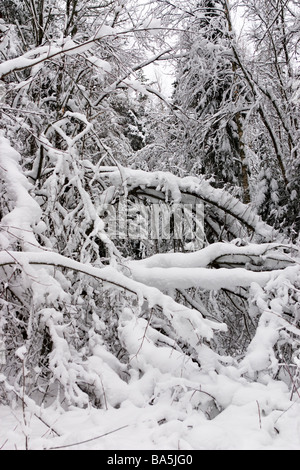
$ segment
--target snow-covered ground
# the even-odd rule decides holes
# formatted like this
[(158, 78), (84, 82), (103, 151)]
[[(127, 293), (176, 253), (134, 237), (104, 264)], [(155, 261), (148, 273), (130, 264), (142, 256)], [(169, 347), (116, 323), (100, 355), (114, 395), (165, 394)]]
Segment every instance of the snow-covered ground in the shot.
[[(87, 450), (91, 449), (110, 450), (300, 450), (300, 399), (296, 393), (290, 401), (290, 393), (283, 383), (271, 381), (267, 384), (249, 383), (233, 387), (232, 381), (220, 380), (219, 396), (228, 404), (221, 413), (211, 410), (210, 420), (200, 411), (192, 410), (187, 400), (185, 409), (162, 399), (156, 404), (139, 407), (135, 406), (129, 401), (124, 402), (119, 409), (110, 409), (106, 410), (91, 408), (83, 409), (75, 408), (66, 412), (60, 412), (50, 408), (44, 410), (43, 422), (32, 413), (21, 408), (12, 409), (4, 404), (0, 408), (0, 446), (1, 450), (44, 449)], [(188, 399), (193, 400), (193, 396), (189, 395)]]

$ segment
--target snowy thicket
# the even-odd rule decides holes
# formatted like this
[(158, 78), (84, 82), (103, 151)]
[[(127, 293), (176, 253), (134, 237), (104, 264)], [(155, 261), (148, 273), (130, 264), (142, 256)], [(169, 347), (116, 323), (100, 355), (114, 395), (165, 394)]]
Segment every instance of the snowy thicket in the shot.
[[(186, 449), (299, 449), (300, 283), (298, 168), (299, 88), (297, 57), (299, 12), (296, 2), (278, 2), (278, 11), (270, 11), (266, 2), (248, 2), (245, 14), (259, 29), (252, 41), (255, 52), (246, 54), (236, 41), (231, 16), (231, 1), (154, 1), (137, 5), (129, 0), (120, 2), (34, 1), (4, 0), (0, 31), (0, 123), (0, 420), (0, 448)], [(180, 204), (189, 207), (188, 218), (194, 225), (196, 206), (201, 207), (203, 218), (201, 247), (183, 234), (179, 241), (173, 230), (165, 240), (161, 226), (156, 239), (136, 236), (150, 204), (175, 210)], [(146, 78), (142, 70), (163, 60), (176, 65), (176, 84), (173, 99), (165, 100), (158, 85)], [(120, 202), (125, 200), (131, 224), (129, 232), (117, 237), (110, 228)], [(262, 61), (268, 53), (271, 64)]]

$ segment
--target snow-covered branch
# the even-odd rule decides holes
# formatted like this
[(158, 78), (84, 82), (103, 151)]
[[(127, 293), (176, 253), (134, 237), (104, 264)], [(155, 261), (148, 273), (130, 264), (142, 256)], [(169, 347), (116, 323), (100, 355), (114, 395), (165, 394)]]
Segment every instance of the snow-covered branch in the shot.
[(167, 172), (156, 171), (151, 173), (140, 170), (134, 170), (126, 168), (112, 170), (110, 167), (107, 172), (103, 171), (103, 177), (107, 177), (111, 183), (116, 187), (122, 187), (126, 194), (133, 192), (150, 197), (157, 197), (166, 201), (186, 204), (194, 202), (198, 199), (206, 203), (211, 205), (236, 219), (239, 223), (267, 241), (271, 241), (278, 237), (278, 233), (270, 226), (264, 222), (255, 212), (251, 205), (245, 205), (238, 199), (225, 190), (213, 187), (207, 180), (193, 177), (189, 177), (181, 178)]
[(257, 244), (253, 243), (243, 246), (239, 246), (234, 243), (214, 243), (197, 252), (189, 253), (169, 253), (153, 255), (152, 257), (136, 261), (132, 261), (128, 263), (128, 267), (137, 267), (152, 268), (156, 267), (165, 268), (170, 268), (174, 267), (183, 268), (229, 267), (246, 266), (253, 270), (267, 270), (280, 269), (295, 264), (289, 255), (284, 253), (282, 249), (290, 250), (290, 247), (275, 243)]
[[(56, 253), (44, 252), (46, 253), (24, 253), (4, 251), (0, 253), (0, 267), (16, 265), (26, 272), (26, 265), (41, 266), (48, 266), (75, 271), (83, 274), (135, 295), (141, 306), (145, 300), (148, 304), (148, 308), (152, 308), (157, 305), (162, 309), (166, 317), (171, 320), (177, 334), (184, 339), (192, 342), (194, 346), (198, 343), (199, 337), (211, 339), (213, 335), (213, 330), (225, 329), (225, 325), (211, 322), (203, 318), (199, 312), (188, 308), (178, 304), (170, 297), (165, 295), (158, 289), (132, 279), (123, 274), (112, 267), (98, 268), (72, 260)], [(193, 325), (193, 338), (190, 338), (190, 326)], [(265, 277), (265, 283), (270, 277)]]
[[(199, 288), (204, 290), (215, 291), (222, 289), (234, 290), (239, 287), (249, 288), (253, 282), (263, 286), (273, 277), (280, 274), (281, 270), (268, 272), (264, 271), (260, 272), (255, 272), (242, 268), (234, 268), (229, 271), (225, 268), (214, 270), (202, 268), (165, 268), (155, 267), (151, 268), (137, 267), (136, 266), (131, 268), (132, 277), (139, 282), (159, 288), (166, 291), (170, 289), (178, 289)], [(289, 270), (294, 268), (285, 268)]]

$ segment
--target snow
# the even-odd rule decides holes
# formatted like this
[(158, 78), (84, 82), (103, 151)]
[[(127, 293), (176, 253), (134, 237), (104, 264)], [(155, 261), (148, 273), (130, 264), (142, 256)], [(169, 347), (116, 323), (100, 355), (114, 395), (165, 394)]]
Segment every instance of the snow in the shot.
[[(1, 266), (8, 266), (16, 263), (22, 266), (26, 266), (27, 271), (30, 272), (30, 265), (44, 265), (62, 267), (84, 273), (88, 275), (135, 294), (140, 302), (147, 301), (150, 309), (157, 304), (162, 308), (166, 318), (172, 317), (175, 311), (174, 325), (179, 336), (188, 338), (191, 343), (197, 344), (199, 340), (198, 334), (209, 339), (213, 336), (213, 329), (224, 329), (224, 325), (211, 322), (203, 319), (199, 312), (183, 306), (179, 306), (172, 298), (163, 294), (160, 290), (131, 279), (111, 267), (108, 267), (99, 269), (70, 259), (56, 253), (47, 252), (37, 253), (25, 253), (5, 251), (0, 253)], [(48, 284), (49, 288), (54, 290), (53, 294), (54, 298), (61, 295), (58, 283), (53, 279), (54, 284)], [(47, 284), (41, 283), (40, 288), (46, 297), (50, 296), (47, 290)], [(57, 284), (57, 288), (55, 291), (55, 284)]]
[[(276, 238), (281, 241), (277, 232), (270, 226), (261, 220), (250, 205), (246, 205), (223, 189), (215, 188), (205, 178), (187, 177), (181, 178), (168, 172), (157, 171), (149, 172), (119, 167), (112, 171), (103, 172), (102, 176), (108, 178), (112, 185), (116, 187), (122, 187), (126, 194), (130, 190), (141, 188), (146, 195), (145, 189), (149, 188), (148, 193), (150, 197), (153, 190), (164, 195), (166, 201), (171, 201), (175, 204), (180, 203), (186, 204), (192, 202), (198, 199), (205, 203), (211, 204), (220, 210), (222, 210), (253, 230), (257, 236), (260, 236), (264, 241), (271, 242)], [(240, 225), (237, 230), (237, 234), (241, 233)], [(231, 230), (234, 231), (234, 222), (233, 222)]]
[(166, 291), (169, 289), (177, 289), (181, 288), (186, 289), (194, 287), (198, 287), (207, 290), (233, 289), (236, 287), (250, 287), (252, 283), (256, 283), (260, 285), (265, 285), (274, 275), (279, 274), (279, 271), (265, 272), (255, 272), (242, 268), (238, 268), (232, 269), (228, 277), (228, 269), (223, 268), (216, 270), (201, 268), (156, 268), (130, 267), (133, 279), (137, 281)]
[[(43, 29), (0, 21), (0, 49), (3, 59), (0, 65), (0, 100), (5, 106), (1, 114), (0, 159), (0, 449), (181, 450), (300, 450), (300, 275), (299, 239), (287, 226), (290, 220), (298, 230), (297, 146), (299, 83), (293, 76), (293, 49), (288, 73), (274, 80), (268, 65), (247, 59), (222, 19), (223, 2), (214, 1), (214, 15), (200, 8), (191, 15), (189, 2), (145, 2), (137, 7), (133, 2), (76, 2), (65, 19), (61, 1), (55, 14), (40, 11), (47, 19)], [(153, 72), (157, 90), (142, 83), (141, 73), (171, 60), (176, 69), (176, 90), (171, 103), (162, 96), (158, 75)], [(130, 195), (130, 228), (127, 240), (116, 241), (106, 229), (116, 205)], [(170, 209), (159, 240), (159, 215), (153, 213), (149, 229), (158, 237), (155, 242), (146, 237), (137, 247), (139, 222), (153, 200)], [(173, 253), (179, 246), (176, 210), (185, 204), (186, 240), (182, 240), (183, 253)], [(297, 40), (291, 20), (281, 26), (289, 53)], [(250, 172), (237, 182), (240, 171), (229, 166), (240, 156)], [(268, 49), (268, 35), (259, 42), (258, 55)], [(133, 151), (135, 135), (146, 145), (141, 150)], [(250, 184), (251, 203), (245, 205), (242, 200)], [(20, 14), (22, 2), (16, 2), (15, 20)], [(237, 86), (223, 86), (227, 78), (233, 79)], [(134, 209), (146, 198), (147, 202), (137, 214)], [(197, 237), (189, 236), (197, 223)], [(167, 224), (174, 230), (171, 240)], [(157, 171), (166, 168), (176, 173)], [(143, 259), (149, 252), (158, 254)], [(248, 71), (250, 61), (254, 74)]]
[[(279, 372), (279, 364), (273, 350), (285, 330), (299, 338), (298, 329), (283, 318), (284, 307), (288, 302), (289, 290), (299, 280), (299, 265), (283, 252), (289, 246), (278, 243), (244, 243), (238, 239), (230, 243), (215, 243), (194, 253), (169, 253), (156, 255), (141, 261), (125, 261), (119, 266), (96, 267), (41, 248), (35, 238), (35, 233), (43, 233), (46, 224), (40, 220), (40, 208), (30, 194), (32, 187), (21, 171), (19, 164), (20, 157), (2, 136), (0, 143), (0, 164), (14, 207), (2, 220), (2, 228), (14, 226), (19, 231), (12, 236), (4, 230), (1, 234), (0, 266), (12, 269), (16, 265), (23, 268), (23, 283), (32, 289), (32, 304), (43, 326), (48, 329), (53, 346), (48, 358), (52, 376), (49, 386), (54, 387), (57, 382), (63, 387), (65, 405), (73, 404), (64, 410), (58, 398), (41, 406), (10, 384), (4, 375), (0, 376), (1, 386), (18, 397), (14, 407), (0, 406), (0, 449), (70, 449), (181, 450), (300, 449), (300, 401), (298, 393), (292, 393), (285, 382), (271, 379)], [(58, 301), (69, 305), (68, 282), (60, 272), (53, 278), (53, 272), (62, 269), (80, 273), (134, 296), (136, 309), (124, 308), (119, 312), (118, 339), (129, 357), (126, 364), (107, 349), (97, 331), (105, 328), (105, 324), (93, 314), (94, 328), (89, 331), (88, 353), (77, 362), (63, 332), (67, 328), (62, 311), (54, 307)], [(227, 325), (204, 317), (198, 310), (178, 304), (168, 292), (193, 287), (214, 292), (221, 289), (250, 288), (253, 318), (259, 315), (258, 326), (242, 361), (218, 354), (210, 347), (216, 333), (226, 333)], [(151, 176), (121, 168), (121, 172), (108, 167), (106, 173), (118, 186), (120, 178), (126, 181), (126, 190), (135, 185), (147, 184), (179, 202), (184, 190), (199, 194), (202, 183), (194, 179), (185, 179), (183, 183), (162, 173)], [(70, 117), (84, 124), (81, 137), (90, 129), (90, 122), (79, 112), (69, 112), (54, 125), (67, 142), (70, 154), (76, 157), (76, 137), (69, 137), (62, 129)], [(102, 233), (103, 223), (79, 180), (77, 186), (87, 213), (94, 222), (94, 233)], [(149, 311), (155, 306), (160, 307), (162, 324), (169, 325), (169, 335), (155, 327), (150, 320), (143, 317), (144, 310)], [(80, 383), (93, 387), (95, 397), (101, 402), (101, 410), (93, 406)], [(25, 345), (16, 350), (16, 359), (24, 363), (25, 375), (28, 350)], [(57, 153), (53, 156), (56, 174), (69, 157)], [(13, 251), (12, 246), (17, 233), (22, 234), (24, 251)], [(261, 224), (261, 232), (272, 238), (268, 226)], [(186, 354), (180, 346), (182, 341), (194, 354)], [(247, 268), (249, 262), (260, 267), (257, 271)], [(297, 354), (294, 359), (296, 368), (299, 361)], [(212, 268), (215, 263), (219, 263), (219, 269)], [(232, 201), (225, 195), (225, 203)], [(253, 223), (261, 223), (257, 217)], [(32, 334), (29, 323), (28, 335)], [(234, 265), (245, 264), (243, 268)]]
[(47, 59), (63, 52), (63, 47), (59, 47), (52, 44), (50, 45), (42, 46), (30, 51), (26, 53), (21, 56), (8, 60), (0, 64), (0, 77), (4, 76), (12, 71), (34, 66)]
[(10, 145), (8, 140), (0, 133), (0, 172), (4, 172), (6, 183), (6, 189), (12, 201), (14, 201), (15, 207), (12, 211), (3, 217), (1, 221), (1, 225), (3, 232), (0, 239), (1, 244), (5, 249), (8, 245), (8, 240), (15, 238), (22, 239), (24, 244), (24, 249), (33, 251), (39, 248), (33, 233), (33, 228), (39, 221), (42, 212), (38, 204), (28, 192), (33, 188), (21, 171), (19, 164), (20, 156)]
[[(280, 371), (273, 347), (283, 338), (283, 329), (299, 338), (298, 329), (283, 318), (284, 307), (288, 302), (289, 290), (299, 279), (299, 265), (283, 252), (289, 246), (276, 243), (243, 243), (239, 238), (230, 243), (215, 243), (194, 253), (169, 253), (156, 255), (141, 261), (125, 261), (104, 267), (97, 267), (40, 247), (35, 237), (36, 233), (42, 234), (45, 229), (40, 208), (31, 194), (33, 188), (21, 171), (19, 154), (13, 150), (5, 137), (0, 138), (0, 167), (13, 207), (2, 219), (0, 260), (2, 268), (13, 270), (15, 265), (22, 269), (22, 282), (32, 290), (32, 316), (27, 329), (28, 336), (35, 334), (31, 324), (37, 316), (41, 326), (49, 331), (53, 347), (48, 356), (51, 379), (49, 385), (57, 396), (41, 406), (27, 395), (23, 397), (22, 388), (11, 385), (3, 373), (0, 377), (1, 386), (14, 397), (14, 406), (0, 405), (0, 449), (78, 449), (175, 450), (300, 449), (300, 400), (297, 392), (292, 394), (285, 382), (271, 379)], [(72, 310), (67, 324), (59, 304), (71, 305), (67, 280), (59, 269), (79, 273), (134, 297), (135, 308), (122, 308), (118, 314), (118, 339), (129, 359), (125, 362), (108, 350), (99, 332), (107, 326), (93, 313), (94, 328), (89, 329), (85, 355), (73, 351), (63, 332), (72, 325)], [(199, 304), (201, 311), (178, 304), (169, 292), (194, 287), (213, 292), (221, 289), (250, 288), (253, 318), (259, 315), (258, 326), (242, 361), (215, 352), (211, 346), (216, 333), (221, 335), (227, 332), (227, 324), (204, 317), (205, 309)], [(183, 194), (212, 194), (211, 201), (215, 201), (220, 194), (198, 179), (187, 178), (182, 181), (159, 172), (151, 175), (122, 168), (118, 172), (113, 168), (107, 168), (105, 174), (116, 185), (103, 196), (112, 198), (116, 187), (126, 181), (125, 191), (142, 184), (164, 193), (168, 199), (180, 202)], [(55, 165), (54, 179), (72, 155), (77, 185), (86, 213), (93, 222), (93, 233), (104, 237), (103, 224), (89, 196), (79, 180), (76, 165), (76, 146), (79, 136), (71, 137), (63, 130), (69, 119), (75, 119), (84, 125), (80, 138), (92, 127), (83, 114), (69, 111), (64, 118), (53, 125), (67, 143), (69, 153), (49, 153)], [(144, 313), (156, 306), (160, 308), (160, 320), (168, 333), (152, 324), (151, 318), (143, 318)], [(255, 216), (245, 214), (247, 223), (261, 224), (260, 234), (271, 240), (273, 232)], [(28, 350), (25, 344), (16, 350), (16, 360), (23, 363), (25, 376), (29, 369), (26, 363)], [(101, 403), (101, 410), (90, 402), (82, 384), (93, 388), (95, 398)], [(14, 251), (14, 240), (22, 235), (23, 251)], [(64, 405), (59, 401), (58, 382), (64, 393)], [(226, 193), (222, 193), (225, 205), (233, 202)], [(235, 202), (239, 215), (246, 207)], [(247, 268), (248, 263), (259, 266), (257, 271)], [(51, 194), (51, 178), (49, 178), (49, 193), (55, 201), (55, 191)], [(190, 354), (186, 354), (182, 345), (189, 348)], [(300, 359), (295, 355), (294, 362), (296, 367)], [(215, 263), (219, 263), (219, 269), (212, 268)]]
[(257, 257), (266, 262), (269, 256), (275, 263), (275, 267), (277, 262), (281, 262), (290, 263), (288, 258), (277, 249), (283, 246), (276, 243), (257, 244), (253, 243), (251, 245), (239, 246), (234, 241), (231, 243), (214, 243), (200, 250), (190, 253), (169, 253), (157, 254), (145, 259), (136, 261), (132, 261), (128, 263), (129, 268), (141, 267), (150, 268), (158, 267), (163, 268), (169, 268), (173, 267), (184, 268), (207, 267), (217, 260), (219, 262), (226, 261), (229, 263), (234, 263), (235, 259), (247, 259), (248, 261)]
[[(176, 334), (188, 339), (197, 352), (201, 367), (172, 343), (172, 339), (161, 333), (142, 317), (137, 317), (130, 308), (124, 309), (120, 316), (119, 329), (119, 339), (129, 355), (129, 368), (108, 351), (91, 335), (92, 356), (88, 357), (80, 374), (85, 381), (90, 379), (101, 397), (105, 397), (103, 409), (97, 409), (87, 402), (85, 398), (69, 379), (78, 377), (78, 370), (74, 369), (68, 346), (61, 336), (61, 314), (51, 307), (40, 311), (44, 322), (51, 331), (55, 347), (49, 358), (60, 380), (66, 382), (65, 395), (79, 404), (65, 411), (56, 402), (40, 408), (26, 396), (26, 415), (20, 403), (13, 408), (0, 405), (0, 449), (28, 449), (117, 450), (255, 450), (300, 450), (300, 400), (297, 392), (292, 395), (289, 387), (282, 381), (273, 380), (267, 371), (270, 366), (276, 374), (277, 367), (272, 348), (279, 334), (277, 318), (271, 315), (263, 298), (264, 290), (277, 287), (284, 298), (286, 279), (296, 282), (299, 271), (299, 265), (281, 270), (279, 276), (272, 273), (251, 273), (265, 276), (261, 287), (256, 282), (251, 286), (254, 296), (260, 299), (259, 306), (263, 311), (256, 334), (250, 344), (245, 358), (238, 366), (231, 358), (217, 356), (208, 345), (193, 340), (190, 326), (184, 324), (185, 314), (183, 307), (181, 312), (159, 290), (140, 284), (109, 267), (99, 269), (76, 262), (54, 253), (16, 253), (2, 252), (0, 256), (3, 263), (11, 262), (14, 257), (20, 264), (26, 262), (32, 266), (36, 263), (49, 264), (84, 270), (89, 274), (122, 285), (146, 298), (150, 305), (158, 303), (164, 307), (166, 316), (172, 313)], [(200, 321), (198, 328), (208, 327), (209, 323), (196, 317), (191, 309), (187, 309), (188, 319), (193, 322)], [(279, 315), (283, 306), (279, 297), (270, 302)], [(26, 348), (22, 347), (16, 353), (21, 360), (26, 359)], [(2, 376), (1, 381), (9, 391), (13, 389)], [(259, 380), (254, 380), (254, 374), (259, 374)]]
[(122, 81), (128, 88), (133, 90), (137, 92), (143, 94), (141, 95), (146, 95), (151, 96), (151, 94), (148, 90), (147, 92), (147, 87), (143, 85), (137, 80), (130, 79), (126, 79)]
[(157, 18), (151, 18), (147, 20), (142, 24), (142, 28), (144, 28), (154, 36), (158, 36), (161, 34), (162, 24), (161, 20)]
[(26, 355), (26, 348), (27, 347), (23, 346), (19, 348), (18, 348), (15, 353), (17, 357), (23, 361)]
[[(29, 449), (47, 449), (63, 447), (67, 450), (178, 450), (271, 450), (300, 450), (300, 403), (295, 401), (291, 403), (286, 390), (274, 383), (266, 385), (256, 384), (241, 385), (232, 390), (224, 380), (218, 384), (219, 394), (230, 395), (231, 403), (220, 413), (210, 421), (202, 412), (193, 410), (189, 412), (171, 407), (166, 398), (152, 405), (136, 406), (129, 399), (118, 409), (101, 410), (90, 407), (84, 410), (77, 408), (63, 413), (53, 409), (47, 415), (48, 423), (61, 433), (58, 437), (30, 411), (26, 415), (30, 424)], [(16, 449), (20, 450), (25, 448), (25, 441), (22, 410), (17, 408), (13, 410), (3, 404), (0, 408), (0, 446), (3, 450)], [(188, 400), (195, 399), (200, 392), (187, 398)], [(117, 382), (111, 381), (111, 386), (117, 386)], [(279, 409), (273, 410), (275, 402)]]
[(87, 60), (93, 65), (104, 72), (110, 73), (112, 71), (112, 67), (110, 63), (102, 59), (95, 56), (90, 56), (86, 58), (88, 59)]
[(76, 43), (70, 38), (65, 38), (62, 44), (58, 41), (48, 45), (38, 47), (21, 55), (21, 56), (5, 61), (0, 64), (0, 79), (13, 71), (33, 67), (40, 64), (46, 60), (61, 55), (71, 56), (84, 53), (90, 51), (95, 41), (107, 36), (115, 35), (118, 32), (113, 28), (103, 25), (94, 36), (83, 43)]

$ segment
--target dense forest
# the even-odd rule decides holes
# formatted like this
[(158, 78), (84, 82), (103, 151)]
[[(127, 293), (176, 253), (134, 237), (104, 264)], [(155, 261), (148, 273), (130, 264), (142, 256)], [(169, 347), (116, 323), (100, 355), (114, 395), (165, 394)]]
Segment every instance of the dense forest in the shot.
[(296, 0), (1, 0), (0, 17), (0, 421), (0, 448), (185, 449), (300, 449), (300, 105), (300, 5)]

